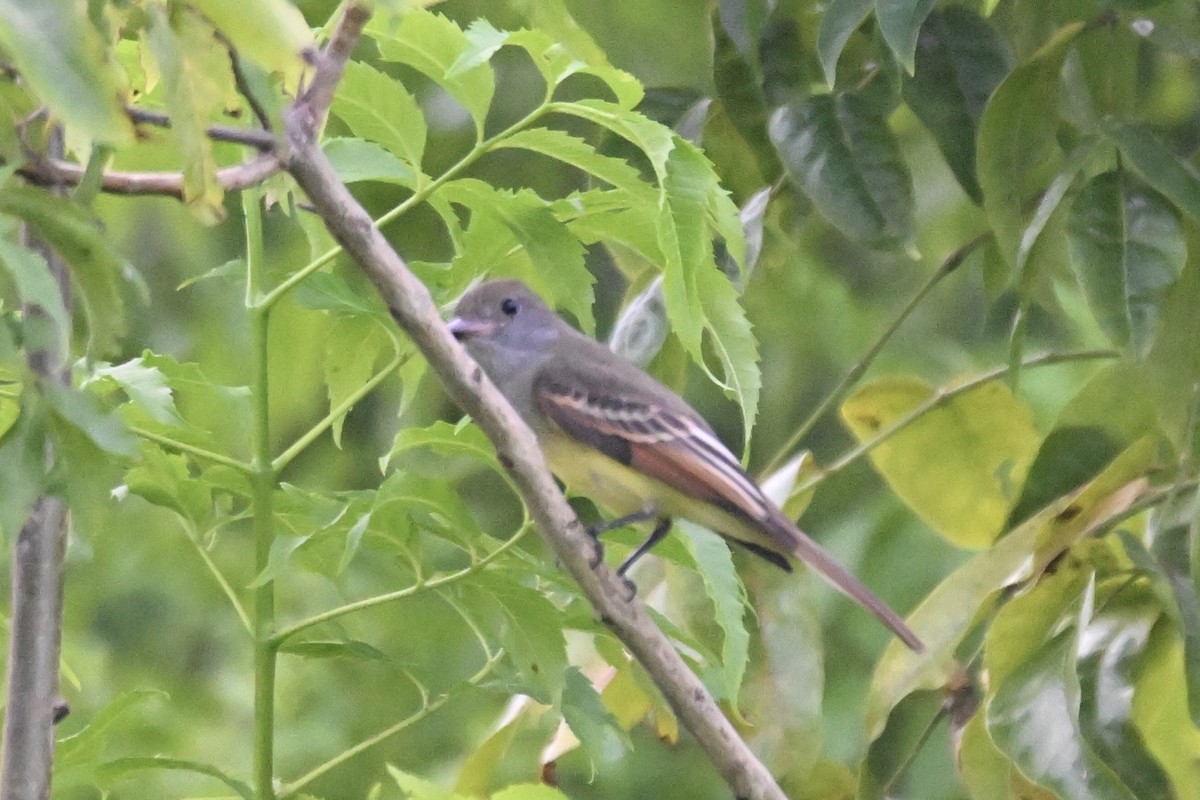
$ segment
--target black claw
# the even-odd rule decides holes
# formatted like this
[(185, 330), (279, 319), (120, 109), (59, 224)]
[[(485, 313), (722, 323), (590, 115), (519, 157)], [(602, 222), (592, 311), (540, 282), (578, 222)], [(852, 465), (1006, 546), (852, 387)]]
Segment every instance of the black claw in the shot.
[(637, 594), (637, 588), (633, 581), (624, 575), (619, 575), (624, 584), (627, 591), (626, 597), (624, 598), (627, 603), (633, 601)]
[(604, 548), (598, 538), (593, 538), (594, 546), (593, 552), (588, 564), (590, 569), (595, 570), (604, 560)]

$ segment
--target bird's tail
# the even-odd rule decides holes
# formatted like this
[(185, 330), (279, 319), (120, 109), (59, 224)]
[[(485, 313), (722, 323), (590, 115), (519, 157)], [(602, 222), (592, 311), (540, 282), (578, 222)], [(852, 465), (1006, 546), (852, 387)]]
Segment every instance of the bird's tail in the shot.
[(834, 560), (828, 553), (781, 513), (776, 520), (776, 525), (787, 525), (789, 538), (793, 540), (793, 553), (836, 588), (875, 616), (914, 652), (921, 653), (925, 651), (925, 646), (918, 636), (910, 629), (901, 617), (846, 569)]

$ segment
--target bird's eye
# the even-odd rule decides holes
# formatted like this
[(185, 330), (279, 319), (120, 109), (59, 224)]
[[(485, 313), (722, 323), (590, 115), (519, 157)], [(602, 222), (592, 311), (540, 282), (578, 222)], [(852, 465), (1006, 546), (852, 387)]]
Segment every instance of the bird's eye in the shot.
[(508, 316), (515, 316), (519, 310), (519, 303), (513, 298), (507, 298), (502, 301), (500, 307), (502, 312)]

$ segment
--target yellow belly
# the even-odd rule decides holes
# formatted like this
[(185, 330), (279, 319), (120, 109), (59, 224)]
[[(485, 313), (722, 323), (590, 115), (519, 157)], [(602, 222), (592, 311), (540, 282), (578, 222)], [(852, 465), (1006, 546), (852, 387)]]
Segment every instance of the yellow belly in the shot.
[(615, 516), (621, 516), (648, 511), (659, 517), (682, 518), (699, 524), (725, 536), (754, 544), (787, 555), (791, 552), (763, 530), (713, 505), (690, 498), (662, 482), (644, 475), (589, 447), (564, 436), (543, 436), (540, 440), (550, 468), (572, 491), (587, 497)]

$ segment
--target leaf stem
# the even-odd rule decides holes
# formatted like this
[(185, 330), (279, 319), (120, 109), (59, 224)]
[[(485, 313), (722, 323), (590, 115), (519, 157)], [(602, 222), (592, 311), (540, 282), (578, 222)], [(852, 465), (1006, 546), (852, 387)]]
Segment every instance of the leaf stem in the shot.
[(254, 469), (251, 465), (228, 456), (182, 442), (135, 425), (130, 425), (128, 429), (138, 436), (167, 448), (194, 456), (198, 458), (231, 468), (248, 475), (253, 475)]
[(502, 554), (517, 544), (532, 527), (527, 521), (518, 531), (493, 551), (460, 570), (429, 579), (419, 579), (416, 583), (399, 590), (366, 598), (324, 611), (281, 629), (271, 638), (271, 645), (277, 649), (291, 637), (306, 629), (351, 613), (416, 595), (422, 592), (439, 588), (477, 573)]
[(397, 352), (393, 359), (382, 369), (335, 407), (322, 419), (273, 460), (272, 469), (278, 474), (297, 456), (364, 397), (410, 357), (411, 353), (401, 353)]
[(231, 604), (247, 632), (253, 635), (254, 629), (249, 615), (233, 588), (211, 557), (209, 553), (193, 530), (189, 527), (187, 539), (193, 545), (202, 561), (208, 569)]
[(940, 281), (960, 266), (971, 253), (991, 239), (991, 233), (984, 233), (967, 242), (944, 259), (939, 266), (901, 309), (858, 361), (854, 363), (840, 381), (824, 398), (786, 442), (759, 472), (760, 479), (765, 477), (779, 468), (829, 410), (841, 402), (866, 371), (890, 339), (921, 302)]
[[(1005, 377), (1012, 367), (1006, 365), (989, 371), (970, 380), (952, 387), (941, 387), (927, 400), (916, 407), (871, 438), (851, 449), (794, 490), (795, 495), (810, 490), (870, 452), (925, 415), (955, 398), (990, 382)], [(1033, 368), (1077, 361), (1118, 358), (1121, 352), (1110, 349), (1092, 349), (1043, 354), (1028, 359), (1021, 363), (1021, 368)]]
[[(293, 781), (281, 786), (276, 796), (281, 800), (296, 794), (307, 785), (322, 775), (347, 761), (353, 757), (427, 717), (444, 705), (452, 696), (448, 693), (443, 693), (425, 703), (414, 713), (341, 752)], [(477, 672), (465, 681), (466, 686), (475, 686), (488, 676), (499, 662), (504, 650), (498, 650)]]

